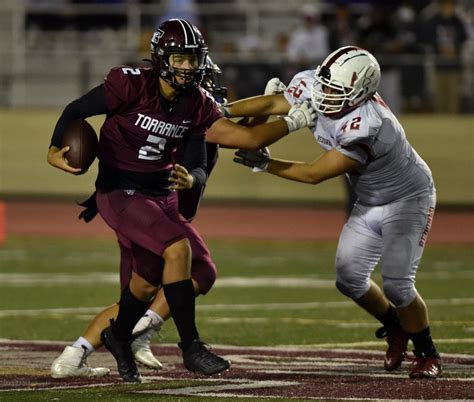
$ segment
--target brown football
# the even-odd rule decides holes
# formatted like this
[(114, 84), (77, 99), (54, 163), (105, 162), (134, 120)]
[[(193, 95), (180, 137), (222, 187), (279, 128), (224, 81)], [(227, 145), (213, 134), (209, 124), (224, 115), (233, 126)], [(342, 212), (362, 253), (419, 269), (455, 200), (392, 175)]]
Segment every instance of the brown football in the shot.
[(93, 127), (84, 119), (77, 119), (72, 121), (70, 125), (65, 130), (62, 141), (62, 147), (69, 146), (70, 150), (65, 153), (65, 157), (68, 161), (71, 167), (83, 169), (77, 174), (82, 174), (86, 172), (97, 156), (98, 152), (98, 137)]

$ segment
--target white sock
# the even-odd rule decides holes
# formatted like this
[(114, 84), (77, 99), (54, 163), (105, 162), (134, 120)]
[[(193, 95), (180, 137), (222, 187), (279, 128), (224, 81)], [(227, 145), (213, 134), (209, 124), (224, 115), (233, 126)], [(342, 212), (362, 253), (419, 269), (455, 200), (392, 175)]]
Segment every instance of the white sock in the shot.
[(149, 309), (148, 309), (144, 315), (150, 317), (152, 321), (153, 326), (158, 332), (164, 323), (165, 322), (161, 316), (155, 312)]
[(83, 337), (79, 337), (72, 346), (86, 349), (86, 355), (88, 356), (93, 353), (95, 349), (89, 341)]

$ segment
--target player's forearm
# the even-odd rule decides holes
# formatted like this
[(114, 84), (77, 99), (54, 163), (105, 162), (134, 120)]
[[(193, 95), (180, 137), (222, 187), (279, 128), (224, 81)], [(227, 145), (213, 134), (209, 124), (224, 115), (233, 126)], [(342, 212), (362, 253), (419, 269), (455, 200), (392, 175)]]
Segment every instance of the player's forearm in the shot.
[(292, 161), (288, 161), (279, 159), (270, 159), (268, 164), (267, 171), (272, 174), (289, 180), (296, 181), (304, 183), (312, 184), (316, 184), (324, 180), (323, 179), (322, 176), (318, 175), (311, 165), (305, 162)]
[(230, 120), (222, 118), (216, 121), (208, 130), (206, 134), (206, 141), (210, 143), (215, 143), (227, 148), (231, 148), (251, 150), (255, 150), (273, 143), (287, 135), (289, 131), (287, 123), (283, 120), (279, 119), (270, 123), (248, 128), (236, 124)]
[(283, 119), (278, 119), (278, 120), (268, 123), (251, 127), (248, 130), (251, 134), (249, 138), (249, 147), (238, 147), (245, 149), (252, 149), (254, 150), (268, 146), (276, 142), (287, 135), (289, 132), (287, 123)]
[(237, 101), (226, 106), (229, 113), (230, 117), (242, 117), (263, 116), (267, 116), (281, 114), (286, 114), (290, 108), (287, 102), (282, 95), (270, 95), (266, 96), (258, 96)]

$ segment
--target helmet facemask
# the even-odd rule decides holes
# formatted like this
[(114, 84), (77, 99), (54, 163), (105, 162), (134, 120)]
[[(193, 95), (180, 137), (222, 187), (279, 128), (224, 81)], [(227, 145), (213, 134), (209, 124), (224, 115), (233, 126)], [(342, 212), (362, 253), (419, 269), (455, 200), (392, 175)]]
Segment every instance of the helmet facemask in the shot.
[[(163, 51), (161, 56), (152, 55), (153, 64), (156, 70), (158, 70), (160, 77), (163, 79), (176, 89), (182, 90), (198, 85), (202, 77), (205, 66), (205, 62), (207, 54), (207, 48), (201, 49), (197, 52), (191, 51)], [(194, 68), (183, 68), (177, 67), (175, 62), (173, 62), (173, 57), (181, 55), (186, 56)]]

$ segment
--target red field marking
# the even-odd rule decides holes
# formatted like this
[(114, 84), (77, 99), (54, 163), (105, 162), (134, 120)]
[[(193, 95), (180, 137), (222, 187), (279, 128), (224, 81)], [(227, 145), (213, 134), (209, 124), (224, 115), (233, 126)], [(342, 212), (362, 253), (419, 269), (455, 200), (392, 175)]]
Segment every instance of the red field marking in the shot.
[[(202, 205), (194, 224), (205, 239), (257, 239), (280, 240), (336, 240), (345, 221), (345, 213), (342, 209), (294, 207), (251, 207)], [(12, 235), (92, 236), (101, 236), (114, 237), (113, 233), (99, 217), (87, 224), (77, 218), (81, 209), (72, 202), (8, 202), (6, 210), (6, 223), (7, 233)], [(435, 214), (432, 229), (428, 237), (428, 243), (445, 243), (474, 244), (474, 211), (452, 211), (438, 210)]]
[[(257, 400), (261, 398), (342, 399), (352, 398), (385, 400), (402, 399), (468, 400), (474, 398), (474, 357), (463, 355), (443, 355), (444, 377), (434, 380), (410, 380), (407, 375), (408, 363), (403, 363), (402, 370), (388, 374), (382, 369), (383, 352), (347, 350), (331, 350), (304, 348), (290, 348), (215, 346), (216, 351), (232, 360), (232, 368), (221, 375), (210, 378), (192, 374), (184, 369), (176, 345), (153, 345), (153, 351), (164, 364), (164, 369), (158, 372), (140, 369), (147, 386), (126, 386), (127, 395), (134, 393), (158, 397), (167, 395), (186, 396), (216, 397), (253, 398)], [(113, 385), (120, 392), (121, 379), (117, 376), (114, 361), (108, 352), (96, 352), (90, 360), (91, 365), (100, 365), (113, 368), (112, 375), (95, 379), (79, 378), (54, 380), (49, 375), (49, 366), (54, 358), (62, 351), (65, 343), (8, 341), (0, 341), (2, 357), (0, 364), (0, 391), (66, 389), (108, 386)], [(183, 386), (170, 385), (166, 388), (166, 381), (183, 380)], [(194, 385), (189, 385), (192, 379)]]

